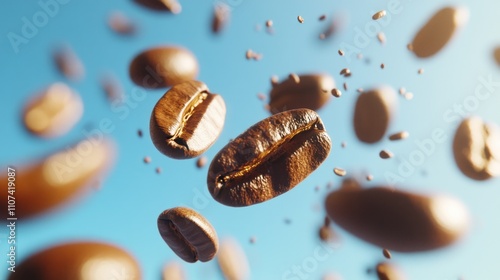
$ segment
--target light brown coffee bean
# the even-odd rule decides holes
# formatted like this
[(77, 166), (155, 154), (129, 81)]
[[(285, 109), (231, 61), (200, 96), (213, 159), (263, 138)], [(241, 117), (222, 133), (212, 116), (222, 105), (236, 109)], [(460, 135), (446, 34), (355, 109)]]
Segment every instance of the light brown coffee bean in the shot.
[[(110, 167), (114, 159), (114, 143), (107, 139), (102, 139), (102, 134), (100, 140), (97, 138), (92, 138), (81, 141), (72, 147), (53, 154), (41, 160), (23, 165), (16, 169), (17, 173), (16, 182), (16, 200), (21, 202), (23, 206), (16, 209), (16, 218), (29, 217), (41, 214), (71, 201), (89, 190), (93, 184), (102, 180), (103, 176)], [(7, 203), (7, 191), (0, 193), (0, 201)], [(0, 179), (7, 183), (7, 173), (0, 175)], [(4, 218), (8, 215), (7, 211), (0, 211), (0, 217)]]
[(380, 10), (382, 11), (379, 11), (372, 16), (373, 21), (374, 20), (377, 20), (386, 16), (386, 11), (384, 10)]
[(276, 85), (272, 89), (270, 93), (270, 100), (269, 104), (271, 108), (271, 112), (275, 114), (288, 110), (301, 108), (305, 108), (313, 110), (318, 110), (326, 104), (330, 97), (331, 90), (335, 87), (335, 83), (332, 77), (326, 74), (311, 74), (309, 75), (300, 75), (299, 78), (300, 83), (296, 83), (294, 79), (287, 79)]
[(314, 111), (306, 109), (296, 109), (274, 115), (257, 123), (224, 147), (214, 158), (209, 168), (207, 180), (208, 188), (214, 199), (223, 204), (230, 206), (246, 206), (266, 201), (284, 193), (296, 186), (318, 167), (328, 156), (331, 146), (331, 141), (325, 130), (321, 119)]
[(466, 23), (468, 19), (468, 12), (465, 8), (449, 7), (445, 7), (436, 12), (420, 29), (415, 36), (411, 44), (412, 48), (411, 49), (416, 56), (422, 58), (431, 57), (440, 51), (451, 39), (458, 29)]
[(36, 253), (23, 260), (19, 265), (15, 267), (15, 273), (11, 273), (8, 280), (30, 280), (34, 279), (41, 280), (69, 279), (76, 280), (105, 279), (123, 279), (138, 280), (142, 279), (141, 270), (135, 258), (123, 249), (111, 244), (96, 242), (75, 242), (71, 243), (60, 244), (43, 250)]
[(462, 121), (455, 133), (453, 144), (453, 152), (456, 164), (463, 174), (472, 179), (477, 180), (485, 180), (500, 175), (500, 129), (496, 125), (486, 123), (478, 117), (472, 117)]
[(136, 56), (131, 63), (129, 69), (129, 73), (132, 80), (136, 84), (145, 88), (160, 88), (169, 87), (187, 81), (196, 79), (199, 69), (197, 60), (193, 54), (185, 48), (173, 46), (163, 46), (146, 50)]
[(389, 136), (389, 140), (394, 141), (401, 140), (405, 139), (409, 137), (409, 133), (406, 131), (402, 131), (393, 134)]
[(373, 89), (360, 94), (358, 97), (355, 107), (354, 116), (354, 128), (357, 138), (361, 141), (367, 143), (375, 143), (382, 139), (390, 123), (395, 105), (396, 99), (396, 95), (393, 89), (386, 87), (380, 87), (382, 88)]
[(249, 279), (250, 271), (248, 261), (245, 253), (241, 247), (238, 242), (233, 239), (225, 239), (221, 244), (219, 252), (217, 256), (218, 263), (223, 275), (226, 280), (242, 280)]
[[(344, 181), (343, 187), (329, 194), (326, 200), (325, 204), (328, 215), (336, 223), (352, 234), (368, 242), (380, 247), (399, 252), (413, 252), (431, 250), (449, 245), (457, 241), (467, 231), (469, 224), (469, 217), (467, 209), (461, 202), (448, 196), (440, 195), (425, 195), (396, 190), (385, 187), (376, 187), (365, 189), (353, 187), (352, 179)], [(344, 183), (350, 185), (344, 187)]]
[(376, 265), (376, 273), (379, 280), (405, 280), (406, 278), (399, 267), (391, 263), (385, 262), (383, 262)]
[(226, 4), (222, 2), (220, 2), (215, 5), (213, 13), (212, 26), (212, 32), (215, 33), (220, 33), (223, 29), (228, 23), (230, 19), (230, 7)]
[(500, 65), (500, 47), (496, 47), (493, 52), (493, 57), (497, 65)]
[(187, 280), (186, 274), (181, 264), (175, 261), (174, 261), (167, 263), (164, 267), (162, 273), (163, 280)]
[(152, 140), (157, 149), (164, 154), (170, 157), (178, 159), (183, 159), (196, 157), (202, 154), (214, 143), (220, 134), (224, 125), (226, 110), (224, 101), (220, 95), (210, 93), (207, 87), (204, 83), (196, 81), (189, 81), (177, 85), (173, 87), (158, 101), (153, 110), (150, 122), (150, 132)]
[(83, 64), (71, 47), (67, 45), (56, 48), (53, 55), (56, 66), (61, 74), (65, 76), (68, 79), (72, 81), (79, 81), (83, 79), (85, 74), (85, 70)]
[(392, 256), (389, 250), (387, 249), (383, 249), (383, 256), (388, 259), (391, 259)]
[(157, 222), (160, 235), (170, 248), (182, 259), (187, 262), (193, 263), (197, 261), (206, 262), (212, 259), (218, 251), (218, 240), (217, 235), (213, 227), (205, 218), (195, 211), (191, 209), (183, 207), (176, 207), (171, 209), (166, 210), (159, 215)]
[(297, 20), (300, 22), (298, 23), (303, 23), (304, 21), (303, 17), (299, 15), (297, 18)]
[(23, 118), (24, 124), (28, 131), (38, 136), (49, 138), (60, 136), (68, 132), (80, 119), (83, 113), (83, 103), (79, 95), (63, 83), (55, 83), (33, 98), (26, 106), (23, 113)]
[(108, 26), (109, 26), (111, 30), (120, 35), (134, 35), (137, 31), (137, 25), (124, 14), (122, 12), (116, 11), (109, 15), (108, 22)]

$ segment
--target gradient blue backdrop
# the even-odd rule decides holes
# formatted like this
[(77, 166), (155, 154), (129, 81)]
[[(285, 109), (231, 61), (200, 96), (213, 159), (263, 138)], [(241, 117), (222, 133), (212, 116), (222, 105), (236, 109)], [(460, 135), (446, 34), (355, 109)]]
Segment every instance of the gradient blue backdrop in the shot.
[[(373, 185), (386, 183), (385, 172), (397, 172), (398, 165), (419, 147), (414, 142), (429, 138), (435, 129), (443, 129), (447, 137), (412, 175), (396, 186), (424, 192), (444, 192), (456, 196), (468, 206), (472, 216), (472, 228), (463, 241), (443, 250), (416, 254), (393, 253), (393, 260), (402, 267), (410, 279), (450, 280), (459, 278), (487, 280), (498, 279), (500, 191), (498, 179), (480, 183), (468, 179), (459, 172), (453, 161), (450, 144), (458, 121), (447, 121), (442, 114), (469, 99), (482, 77), (500, 81), (500, 72), (492, 57), (492, 50), (500, 41), (498, 12), (500, 3), (495, 1), (419, 1), (399, 0), (398, 14), (392, 14), (383, 28), (388, 41), (383, 46), (371, 35), (367, 46), (358, 48), (369, 61), (340, 57), (336, 52), (342, 44), (355, 45), (355, 35), (372, 24), (371, 15), (380, 9), (388, 9), (389, 1), (263, 0), (227, 1), (232, 10), (231, 22), (219, 37), (210, 33), (213, 1), (181, 1), (184, 10), (178, 15), (150, 11), (130, 1), (96, 1), (70, 0), (16, 52), (7, 37), (10, 31), (20, 35), (24, 16), (30, 20), (41, 8), (36, 1), (5, 0), (0, 3), (0, 68), (2, 116), (0, 127), (2, 135), (0, 165), (18, 164), (67, 146), (84, 137), (88, 125), (96, 125), (104, 118), (110, 118), (116, 128), (110, 135), (118, 144), (118, 161), (99, 191), (91, 191), (83, 198), (39, 218), (20, 222), (17, 231), (19, 259), (59, 242), (84, 239), (111, 242), (128, 250), (137, 258), (143, 270), (144, 279), (159, 279), (161, 268), (167, 261), (179, 260), (159, 236), (156, 224), (157, 215), (165, 209), (182, 205), (194, 208), (211, 221), (221, 238), (233, 237), (241, 243), (248, 257), (251, 268), (251, 279), (300, 279), (288, 277), (286, 272), (296, 265), (310, 270), (302, 279), (318, 279), (326, 272), (335, 272), (347, 279), (376, 279), (365, 270), (382, 259), (381, 249), (365, 243), (336, 227), (343, 243), (324, 258), (312, 260), (320, 243), (316, 235), (324, 215), (322, 202), (327, 192), (325, 185), (332, 181), (335, 188), (342, 181), (332, 173), (333, 167), (344, 167), (349, 174), (361, 176), (368, 171), (375, 176)], [(319, 111), (333, 142), (331, 154), (320, 168), (290, 192), (265, 203), (244, 208), (232, 208), (221, 205), (210, 197), (206, 185), (207, 167), (196, 169), (194, 160), (173, 160), (162, 155), (154, 148), (147, 132), (152, 108), (164, 90), (153, 90), (132, 105), (112, 110), (99, 85), (102, 74), (112, 73), (118, 77), (129, 97), (137, 88), (128, 78), (128, 65), (135, 55), (146, 48), (166, 44), (180, 45), (192, 50), (201, 65), (199, 79), (225, 98), (228, 118), (220, 138), (206, 154), (209, 160), (230, 140), (256, 122), (268, 116), (257, 96), (258, 92), (269, 93), (271, 74), (285, 78), (289, 73), (327, 72), (334, 76), (338, 85), (348, 81), (349, 90)], [(51, 141), (42, 140), (29, 135), (21, 125), (20, 113), (26, 101), (39, 90), (56, 81), (65, 81), (80, 93), (85, 105), (84, 117), (69, 134)], [(398, 111), (389, 131), (409, 130), (409, 140), (398, 142), (383, 141), (374, 145), (361, 144), (355, 139), (351, 122), (357, 87), (369, 88), (381, 84), (405, 88), (415, 94), (411, 102), (398, 95)], [(443, 51), (431, 59), (418, 60), (405, 47), (418, 29), (433, 12), (446, 5), (464, 5), (470, 12), (469, 22)], [(68, 43), (83, 61), (86, 69), (85, 79), (80, 82), (69, 82), (57, 72), (50, 55), (54, 47), (61, 43)], [(114, 34), (106, 24), (109, 13), (120, 10), (139, 24), (139, 35), (129, 38)], [(466, 112), (500, 124), (500, 89), (496, 85), (488, 99)], [(183, 265), (190, 279), (222, 279), (216, 261)], [(331, 40), (319, 41), (318, 36), (328, 23), (317, 20), (323, 14), (344, 19), (343, 29)], [(1, 228), (1, 278), (6, 277), (7, 230)], [(248, 61), (244, 58), (247, 48), (263, 54), (262, 61)], [(384, 148), (394, 151), (396, 158), (381, 161), (377, 153)], [(274, 23), (274, 35), (266, 34), (264, 24), (270, 18)], [(350, 67), (354, 75), (346, 79), (337, 74), (344, 67)], [(138, 128), (146, 132), (142, 139), (136, 135)], [(147, 165), (141, 160), (149, 155), (153, 161)], [(299, 14), (306, 20), (302, 25), (296, 21)], [(155, 167), (162, 167), (163, 174), (155, 174)], [(426, 69), (423, 75), (416, 74), (419, 68)], [(348, 147), (341, 149), (341, 141), (346, 141)], [(379, 63), (385, 63), (385, 70), (380, 70)], [(256, 244), (248, 242), (255, 235)], [(264, 28), (257, 32), (256, 24)]]

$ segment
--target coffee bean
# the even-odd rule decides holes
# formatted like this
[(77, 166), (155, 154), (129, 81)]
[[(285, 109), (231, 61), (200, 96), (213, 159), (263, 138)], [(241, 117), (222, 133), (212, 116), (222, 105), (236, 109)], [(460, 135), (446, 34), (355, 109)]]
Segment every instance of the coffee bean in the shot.
[(388, 159), (393, 157), (394, 156), (393, 153), (387, 150), (381, 150), (379, 154), (380, 158), (384, 159)]
[[(402, 252), (413, 252), (431, 250), (446, 246), (458, 240), (468, 230), (469, 218), (467, 210), (461, 202), (448, 196), (440, 195), (424, 195), (397, 190), (386, 187), (375, 187), (366, 189), (350, 186), (354, 183), (350, 180), (345, 180), (342, 188), (329, 194), (326, 200), (325, 204), (328, 215), (336, 223), (352, 234), (374, 245), (390, 250)], [(350, 185), (344, 187), (345, 183)]]
[(497, 65), (500, 65), (500, 47), (496, 47), (493, 52), (493, 57)]
[(79, 95), (63, 83), (54, 83), (49, 87), (32, 99), (26, 106), (23, 113), (23, 119), (26, 129), (37, 136), (49, 138), (60, 136), (68, 132), (80, 119), (83, 114), (83, 103)]
[(180, 263), (173, 261), (168, 263), (164, 266), (162, 273), (162, 279), (165, 280), (185, 280), (187, 279), (186, 274)]
[(338, 53), (340, 56), (344, 56), (344, 54), (345, 54), (343, 50), (339, 49), (338, 52)]
[(273, 87), (270, 93), (270, 100), (269, 104), (271, 108), (271, 113), (277, 113), (292, 109), (305, 108), (313, 110), (317, 110), (326, 104), (330, 97), (330, 92), (335, 86), (334, 80), (331, 76), (324, 74), (312, 74), (310, 75), (300, 75), (299, 78), (300, 83), (296, 83), (293, 79), (287, 79)]
[(350, 69), (346, 68), (344, 68), (340, 71), (340, 75), (344, 75), (342, 76), (347, 77), (351, 76), (351, 72)]
[(337, 98), (341, 97), (342, 94), (341, 91), (336, 88), (333, 88), (331, 91), (332, 95)]
[(456, 164), (463, 174), (472, 179), (477, 180), (485, 180), (500, 175), (500, 129), (496, 125), (486, 123), (478, 117), (471, 117), (462, 121), (456, 131), (453, 142), (453, 151)]
[(125, 100), (124, 91), (118, 80), (113, 76), (109, 75), (105, 75), (107, 76), (102, 77), (100, 83), (102, 88), (105, 93), (107, 98), (112, 106), (114, 106), (123, 104), (124, 100)]
[(15, 273), (11, 273), (8, 280), (29, 280), (33, 279), (42, 280), (67, 279), (119, 279), (142, 279), (141, 270), (135, 258), (123, 249), (111, 244), (96, 242), (76, 242), (57, 245), (36, 253), (23, 260), (19, 265), (15, 267)]
[(215, 5), (213, 14), (212, 25), (212, 32), (215, 33), (220, 33), (225, 26), (227, 25), (230, 18), (230, 7), (225, 4), (221, 2), (220, 2)]
[(56, 66), (62, 75), (64, 75), (68, 79), (72, 81), (79, 81), (83, 79), (85, 72), (84, 65), (75, 53), (69, 46), (65, 45), (66, 46), (61, 46), (56, 49), (54, 53), (54, 59)]
[(235, 240), (231, 239), (225, 239), (221, 244), (219, 252), (217, 256), (218, 263), (220, 268), (223, 275), (226, 280), (244, 280), (249, 279), (250, 271), (248, 261), (246, 256), (243, 250), (239, 244)]
[(322, 14), (324, 15), (322, 15), (319, 17), (319, 21), (322, 21), (326, 19), (326, 15)]
[(354, 129), (357, 136), (360, 141), (368, 143), (375, 143), (382, 139), (388, 127), (391, 120), (393, 107), (396, 100), (394, 91), (390, 88), (384, 87), (367, 91), (359, 95), (355, 106), (354, 119)]
[(298, 23), (303, 23), (304, 21), (303, 17), (299, 15), (297, 18), (297, 20), (300, 22)]
[(159, 11), (169, 11), (174, 14), (179, 14), (182, 10), (182, 8), (180, 4), (177, 0), (134, 0), (135, 4), (136, 3), (152, 10)]
[(344, 169), (338, 168), (334, 168), (334, 170), (333, 170), (336, 175), (341, 177), (346, 175), (347, 173)]
[(414, 37), (411, 44), (413, 53), (418, 57), (421, 58), (431, 57), (440, 51), (451, 39), (458, 29), (466, 23), (468, 19), (468, 12), (465, 8), (445, 7), (436, 12), (421, 28)]
[(129, 69), (130, 76), (134, 83), (145, 88), (152, 88), (152, 89), (168, 87), (187, 81), (196, 79), (199, 69), (198, 63), (194, 55), (186, 49), (180, 47), (170, 46), (164, 46), (149, 49), (144, 51), (136, 56), (131, 63)]
[(200, 156), (202, 157), (199, 157), (196, 163), (196, 165), (198, 168), (202, 168), (206, 165), (207, 161), (207, 158), (204, 156)]
[(381, 280), (405, 280), (406, 278), (400, 269), (400, 268), (395, 265), (391, 263), (386, 262), (382, 262), (382, 263), (377, 264), (376, 269), (377, 277)]
[(380, 31), (377, 35), (377, 38), (380, 43), (383, 44), (386, 42), (386, 38), (385, 33), (381, 32)]
[(109, 26), (111, 30), (120, 35), (134, 35), (137, 31), (137, 27), (135, 23), (129, 19), (126, 15), (121, 12), (117, 11), (115, 11), (109, 15), (108, 22), (108, 26)]
[(166, 210), (159, 215), (157, 223), (160, 235), (170, 248), (182, 259), (187, 262), (193, 263), (197, 261), (206, 262), (212, 259), (218, 251), (218, 240), (216, 232), (212, 226), (203, 216), (191, 209), (183, 207), (178, 207)]
[(392, 257), (390, 251), (387, 249), (383, 249), (383, 256), (388, 259), (392, 259), (390, 258)]
[(150, 132), (152, 140), (157, 149), (164, 154), (172, 158), (183, 159), (197, 157), (207, 150), (216, 140), (221, 132), (224, 124), (226, 111), (224, 101), (220, 95), (210, 93), (207, 87), (204, 83), (196, 81), (189, 81), (177, 85), (173, 87), (158, 101), (153, 110), (150, 123)]
[(386, 11), (384, 10), (380, 10), (382, 11), (379, 11), (372, 16), (373, 21), (374, 20), (377, 20), (386, 16)]
[(406, 139), (407, 138), (409, 137), (409, 133), (405, 131), (400, 131), (402, 132), (395, 133), (389, 136), (389, 140), (393, 141)]
[[(114, 156), (114, 143), (108, 139), (102, 138), (98, 141), (96, 136), (90, 136), (90, 139), (83, 140), (72, 147), (52, 154), (38, 161), (27, 163), (19, 167), (16, 179), (16, 185), (24, 187), (16, 188), (15, 196), (17, 201), (22, 201), (22, 207), (16, 207), (16, 217), (18, 218), (38, 215), (67, 203), (71, 202), (77, 197), (82, 195), (103, 178), (103, 176), (110, 167), (113, 162)], [(8, 192), (0, 192), (0, 200), (7, 201)], [(0, 179), (7, 183), (7, 173), (0, 176)], [(3, 218), (7, 216), (7, 211), (0, 211), (0, 217)]]
[(324, 128), (322, 121), (314, 111), (306, 109), (296, 109), (274, 115), (257, 123), (224, 147), (215, 157), (210, 165), (207, 180), (209, 190), (214, 199), (223, 204), (231, 206), (246, 206), (266, 201), (284, 193), (296, 186), (318, 167), (328, 156), (331, 146), (331, 141)]
[(267, 20), (266, 23), (266, 27), (268, 27), (269, 28), (273, 26), (273, 21), (271, 20)]

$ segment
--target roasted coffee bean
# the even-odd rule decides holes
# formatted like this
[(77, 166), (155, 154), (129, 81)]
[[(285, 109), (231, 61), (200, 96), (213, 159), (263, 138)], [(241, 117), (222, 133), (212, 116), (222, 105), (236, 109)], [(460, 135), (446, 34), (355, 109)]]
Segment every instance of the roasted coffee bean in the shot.
[(145, 88), (160, 88), (169, 87), (187, 81), (196, 79), (199, 69), (197, 60), (191, 52), (184, 48), (172, 46), (165, 46), (146, 50), (136, 56), (131, 63), (129, 68), (130, 76), (134, 83)]
[(210, 165), (207, 181), (209, 190), (214, 199), (227, 206), (246, 206), (266, 201), (286, 192), (296, 186), (318, 167), (328, 156), (331, 146), (331, 141), (325, 130), (321, 119), (314, 111), (306, 109), (296, 109), (274, 115), (257, 123), (224, 147), (215, 157)]
[(73, 91), (66, 85), (62, 83), (53, 84), (29, 102), (25, 108), (23, 118), (25, 126), (30, 132), (38, 136), (50, 138), (60, 136), (68, 132), (80, 119), (83, 113), (83, 103), (79, 95)]
[(217, 256), (218, 263), (223, 275), (226, 280), (242, 280), (249, 279), (250, 272), (247, 258), (243, 250), (239, 244), (235, 240), (231, 239), (225, 239), (221, 244), (219, 252)]
[(376, 273), (379, 280), (405, 280), (406, 278), (403, 274), (399, 267), (391, 263), (385, 262), (383, 262), (376, 265)]
[(134, 0), (135, 4), (136, 3), (152, 10), (159, 11), (169, 11), (174, 14), (178, 14), (181, 12), (182, 8), (180, 4), (177, 0)]
[[(457, 200), (447, 196), (440, 195), (428, 196), (381, 187), (365, 189), (353, 187), (344, 187), (329, 194), (326, 200), (326, 209), (328, 214), (333, 221), (354, 235), (377, 246), (390, 250), (402, 252), (411, 252), (431, 250), (449, 245), (461, 237), (467, 231), (469, 220), (468, 213), (464, 205)], [(353, 184), (352, 180), (346, 180), (343, 184)]]
[(377, 20), (386, 16), (386, 11), (384, 10), (380, 10), (382, 11), (379, 11), (372, 16), (373, 21), (374, 20)]
[(186, 274), (180, 263), (176, 262), (173, 261), (165, 265), (162, 272), (162, 280), (185, 280), (187, 279)]
[(388, 259), (391, 259), (392, 256), (390, 251), (387, 249), (383, 249), (383, 256)]
[[(114, 158), (114, 144), (109, 140), (102, 140), (91, 139), (89, 140), (83, 140), (73, 147), (53, 154), (37, 162), (19, 167), (17, 171), (16, 185), (21, 187), (16, 188), (15, 196), (17, 200), (22, 206), (16, 208), (16, 217), (20, 218), (37, 215), (68, 202), (87, 191), (94, 184), (102, 180), (102, 176), (109, 168)], [(0, 200), (7, 210), (7, 198), (8, 192), (0, 192)], [(7, 182), (7, 173), (3, 173), (0, 178), (3, 182)], [(4, 218), (8, 215), (7, 211), (0, 211), (0, 217)]]
[(405, 131), (403, 131), (396, 133), (392, 134), (389, 136), (389, 140), (393, 141), (406, 139), (407, 138), (409, 137), (409, 133)]
[(72, 81), (78, 81), (82, 80), (85, 74), (85, 69), (83, 64), (71, 47), (64, 45), (56, 48), (53, 55), (56, 66), (61, 74), (65, 76), (68, 79)]
[(227, 24), (230, 18), (230, 7), (222, 2), (219, 2), (214, 8), (212, 23), (212, 32), (215, 33), (220, 33)]
[(455, 161), (462, 173), (472, 179), (477, 180), (485, 180), (500, 175), (500, 130), (496, 125), (484, 123), (479, 117), (472, 117), (462, 121), (455, 133), (453, 144), (453, 150)]
[(354, 117), (354, 130), (359, 140), (366, 143), (375, 143), (382, 139), (391, 121), (393, 108), (396, 100), (396, 94), (391, 88), (383, 87), (363, 92), (359, 95), (355, 106)]
[(197, 157), (207, 150), (216, 140), (221, 132), (224, 124), (226, 111), (224, 100), (219, 95), (210, 93), (207, 87), (204, 83), (196, 81), (189, 81), (177, 85), (172, 88), (158, 101), (153, 110), (150, 122), (150, 132), (152, 140), (157, 149), (164, 154), (172, 158), (183, 159)]
[(187, 262), (193, 263), (197, 261), (206, 262), (212, 259), (215, 255), (218, 249), (218, 240), (216, 232), (212, 226), (203, 216), (191, 209), (182, 207), (178, 207), (166, 210), (159, 215), (157, 223), (160, 235), (170, 248), (181, 258)]
[(76, 242), (57, 245), (34, 254), (23, 261), (15, 268), (15, 273), (11, 273), (8, 280), (49, 280), (62, 279), (81, 280), (114, 279), (123, 279), (138, 280), (142, 279), (140, 267), (134, 257), (124, 250), (114, 245), (104, 243), (92, 242)]
[(135, 23), (131, 20), (124, 14), (122, 12), (116, 11), (109, 15), (108, 21), (108, 25), (112, 31), (116, 32), (117, 34), (124, 35), (134, 35), (137, 31), (137, 27)]
[(413, 53), (418, 57), (422, 58), (431, 57), (437, 53), (448, 43), (459, 28), (467, 22), (468, 18), (468, 12), (465, 8), (445, 7), (434, 14), (416, 34), (411, 44)]
[(274, 86), (270, 93), (270, 104), (271, 112), (275, 114), (288, 110), (301, 108), (305, 108), (313, 110), (317, 110), (326, 104), (330, 97), (331, 90), (335, 87), (335, 82), (331, 76), (324, 74), (313, 74), (309, 75), (302, 75), (298, 76), (300, 82), (298, 84), (295, 79), (286, 79), (280, 83)]

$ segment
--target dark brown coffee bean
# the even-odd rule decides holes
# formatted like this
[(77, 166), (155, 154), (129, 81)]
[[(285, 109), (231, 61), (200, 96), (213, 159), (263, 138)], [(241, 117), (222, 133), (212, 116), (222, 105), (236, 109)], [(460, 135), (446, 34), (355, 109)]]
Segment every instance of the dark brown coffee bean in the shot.
[(325, 242), (330, 242), (335, 239), (335, 234), (332, 229), (328, 226), (322, 225), (324, 226), (321, 226), (318, 233), (321, 240)]
[[(292, 109), (305, 108), (313, 110), (317, 110), (326, 104), (330, 97), (330, 92), (335, 86), (334, 80), (331, 76), (324, 74), (314, 74), (310, 75), (302, 75), (298, 76), (298, 79), (287, 79), (274, 86), (270, 93), (270, 101), (269, 103), (272, 113), (277, 113)], [(295, 82), (298, 80), (300, 83)]]
[(376, 265), (376, 273), (379, 280), (405, 280), (406, 278), (400, 269), (400, 268), (395, 265), (391, 263), (385, 262), (383, 262)]
[(180, 47), (170, 46), (165, 46), (146, 50), (136, 56), (131, 63), (129, 69), (131, 79), (138, 85), (147, 88), (162, 88), (172, 86), (187, 81), (196, 79), (199, 69), (198, 63), (194, 55), (186, 49)]
[[(457, 200), (447, 196), (440, 195), (428, 196), (381, 187), (365, 189), (350, 187), (345, 187), (329, 194), (326, 200), (326, 209), (328, 214), (333, 221), (354, 235), (377, 246), (395, 251), (406, 252), (426, 251), (449, 245), (461, 237), (468, 230), (469, 216), (467, 210), (463, 204)], [(350, 179), (344, 182), (351, 184)]]
[(197, 157), (207, 150), (215, 142), (222, 130), (224, 123), (226, 110), (224, 101), (220, 95), (210, 93), (207, 87), (204, 83), (196, 81), (188, 81), (173, 87), (158, 101), (153, 110), (150, 122), (150, 132), (152, 140), (157, 149), (164, 154), (172, 158), (183, 159)]
[(80, 280), (95, 279), (123, 279), (138, 280), (142, 279), (141, 270), (135, 258), (123, 249), (110, 244), (93, 242), (77, 242), (57, 245), (34, 254), (21, 262), (15, 269), (15, 273), (11, 273), (8, 280), (43, 280), (66, 279)]
[(178, 14), (181, 12), (182, 8), (180, 4), (177, 0), (134, 0), (135, 4), (136, 3), (152, 10), (159, 11), (169, 11), (174, 14)]
[(468, 12), (465, 8), (445, 7), (434, 14), (416, 34), (411, 44), (413, 53), (418, 57), (422, 58), (431, 57), (437, 53), (448, 43), (459, 28), (467, 22), (468, 18)]
[[(24, 186), (22, 187), (17, 187), (15, 194), (16, 199), (23, 207), (16, 207), (16, 217), (20, 218), (38, 215), (74, 200), (77, 197), (82, 195), (92, 187), (95, 183), (100, 181), (113, 162), (114, 156), (114, 143), (107, 139), (98, 140), (91, 138), (82, 141), (72, 147), (50, 155), (39, 161), (21, 166), (17, 169), (16, 186)], [(8, 191), (0, 192), (0, 201), (8, 202)], [(7, 183), (7, 172), (0, 175), (0, 179)], [(0, 210), (0, 217), (5, 218), (9, 212)]]
[(383, 249), (383, 256), (388, 259), (391, 259), (392, 256), (389, 250), (387, 249)]
[(392, 116), (392, 112), (396, 98), (395, 92), (390, 88), (385, 87), (363, 92), (359, 95), (355, 106), (354, 117), (354, 129), (357, 136), (360, 141), (368, 143), (375, 143), (382, 139), (390, 123)]
[(455, 161), (462, 173), (472, 179), (477, 180), (485, 180), (500, 175), (500, 129), (495, 125), (486, 123), (478, 117), (472, 117), (462, 121), (455, 133), (453, 144), (453, 150)]
[(62, 83), (54, 83), (40, 94), (33, 98), (26, 106), (23, 113), (23, 119), (26, 129), (37, 136), (49, 138), (60, 136), (68, 132), (80, 119), (83, 114), (83, 103), (79, 95), (66, 85)]
[(160, 235), (170, 248), (181, 258), (187, 262), (193, 263), (197, 261), (206, 262), (212, 259), (218, 251), (218, 240), (216, 232), (212, 226), (203, 216), (191, 209), (183, 207), (178, 207), (166, 210), (159, 215), (157, 223)]
[(328, 156), (331, 146), (331, 141), (325, 130), (321, 119), (314, 111), (306, 109), (296, 109), (274, 115), (257, 123), (224, 147), (215, 157), (210, 166), (207, 181), (209, 190), (214, 199), (225, 205), (234, 206), (246, 206), (266, 201), (286, 192), (296, 186), (318, 167)]

